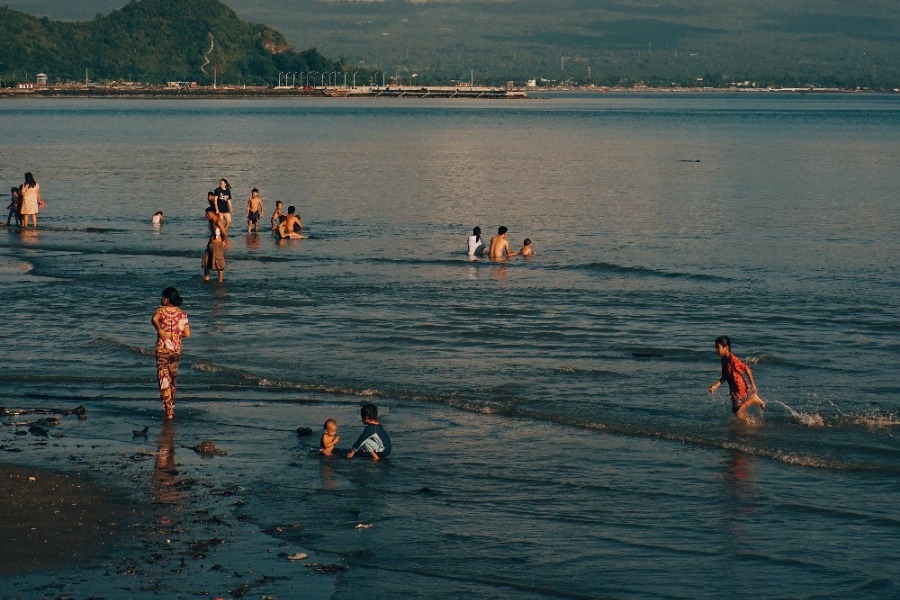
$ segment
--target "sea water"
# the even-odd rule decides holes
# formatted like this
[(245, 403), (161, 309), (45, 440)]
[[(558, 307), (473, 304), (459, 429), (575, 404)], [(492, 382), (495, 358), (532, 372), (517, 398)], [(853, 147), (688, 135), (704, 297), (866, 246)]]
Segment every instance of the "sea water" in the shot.
[[(900, 445), (898, 254), (900, 250), (900, 97), (864, 95), (595, 95), (548, 96), (524, 101), (329, 99), (230, 101), (5, 100), (0, 105), (4, 191), (32, 171), (48, 202), (35, 231), (10, 228), (0, 235), (0, 275), (5, 318), (0, 393), (7, 406), (85, 405), (90, 410), (159, 424), (151, 316), (166, 285), (180, 289), (193, 331), (182, 360), (176, 418), (226, 439), (236, 430), (257, 439), (262, 467), (233, 474), (252, 501), (246, 512), (261, 527), (303, 518), (303, 546), (351, 567), (336, 579), (333, 597), (657, 598), (896, 597), (900, 592)], [(376, 402), (394, 441), (395, 455), (383, 466), (311, 458), (292, 430), (335, 416), (345, 448), (359, 432), (358, 406)], [(726, 392), (706, 392), (721, 372), (712, 341), (724, 333), (751, 367), (767, 407), (761, 427), (736, 426)], [(234, 214), (224, 283), (203, 283), (199, 260), (206, 243), (205, 195), (224, 176), (234, 185)], [(466, 238), (477, 225), (487, 239), (503, 224), (514, 250), (531, 237), (536, 255), (497, 263), (465, 256)], [(298, 208), (311, 239), (277, 242), (265, 229), (276, 199)], [(246, 197), (257, 186), (267, 207), (260, 235), (246, 236)], [(150, 216), (161, 209), (164, 227), (151, 228)]]

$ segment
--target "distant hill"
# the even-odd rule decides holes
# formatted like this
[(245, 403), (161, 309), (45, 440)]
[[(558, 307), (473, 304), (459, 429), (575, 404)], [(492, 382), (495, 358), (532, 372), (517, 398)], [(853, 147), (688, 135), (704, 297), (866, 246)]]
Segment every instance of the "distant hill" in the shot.
[[(385, 71), (405, 82), (439, 83), (472, 77), (481, 84), (534, 78), (603, 84), (718, 85), (747, 81), (762, 85), (897, 88), (900, 84), (900, 3), (895, 0), (752, 0), (463, 0), (225, 0), (243, 18), (276, 26), (295, 47), (316, 47), (326, 54), (342, 57), (349, 68)], [(125, 0), (83, 0), (63, 4), (57, 0), (0, 0), (9, 5), (54, 18), (92, 18), (90, 11), (105, 11), (124, 6)]]
[(276, 23), (286, 36), (345, 59), (351, 65), (365, 64), (409, 79), (416, 72), (419, 80), (475, 79), (487, 83), (538, 78), (607, 84), (692, 84), (721, 85), (752, 80), (761, 85), (808, 85), (891, 88), (900, 86), (900, 3), (893, 0), (627, 0), (226, 0), (238, 13), (265, 23)]
[(41, 70), (49, 75), (51, 83), (69, 80), (84, 80), (86, 70), (91, 80), (125, 80), (156, 83), (177, 80), (202, 83), (259, 84), (275, 83), (281, 71), (341, 71), (341, 65), (325, 58), (314, 49), (301, 52), (295, 51), (282, 34), (268, 27), (244, 22), (229, 8), (217, 0), (140, 0), (91, 21), (63, 22), (32, 16), (0, 6), (0, 20), (4, 32), (17, 31), (16, 38), (5, 37), (0, 47), (0, 74), (7, 82), (25, 79)]

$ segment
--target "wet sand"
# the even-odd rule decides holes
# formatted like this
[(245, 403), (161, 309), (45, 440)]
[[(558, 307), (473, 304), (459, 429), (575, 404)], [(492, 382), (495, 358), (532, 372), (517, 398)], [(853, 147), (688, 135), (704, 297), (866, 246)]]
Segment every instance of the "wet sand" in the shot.
[[(235, 481), (257, 465), (240, 460), (239, 455), (254, 443), (251, 438), (226, 441), (227, 450), (204, 456), (190, 449), (202, 440), (197, 423), (163, 423), (155, 402), (129, 410), (123, 414), (88, 407), (85, 418), (50, 409), (47, 414), (30, 414), (29, 409), (0, 412), (0, 529), (5, 543), (0, 544), (0, 584), (9, 598), (58, 597), (216, 597), (329, 598), (333, 593), (336, 565), (272, 534), (253, 522), (252, 500)], [(148, 434), (135, 436), (132, 421), (146, 423)]]
[(124, 524), (133, 517), (120, 498), (110, 490), (93, 484), (81, 477), (34, 469), (20, 468), (8, 465), (0, 465), (0, 497), (4, 498), (0, 515), (0, 537), (5, 541), (0, 546), (0, 574), (5, 575), (30, 571), (56, 569), (89, 562), (107, 552), (115, 539), (122, 537)]

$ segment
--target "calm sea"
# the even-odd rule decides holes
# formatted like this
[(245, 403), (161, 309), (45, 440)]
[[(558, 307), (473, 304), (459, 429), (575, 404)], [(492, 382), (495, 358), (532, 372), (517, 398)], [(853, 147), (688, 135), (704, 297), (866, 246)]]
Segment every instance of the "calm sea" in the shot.
[[(151, 316), (163, 287), (174, 285), (182, 292), (194, 335), (184, 346), (177, 423), (257, 440), (266, 468), (233, 467), (248, 500), (247, 514), (262, 527), (303, 518), (303, 546), (351, 567), (335, 582), (334, 597), (888, 598), (900, 596), (900, 379), (900, 284), (900, 97), (857, 95), (631, 95), (555, 96), (516, 102), (415, 100), (184, 101), (52, 100), (0, 102), (2, 192), (33, 171), (48, 202), (35, 232), (0, 231), (0, 275), (6, 319), (2, 331), (2, 404), (20, 406), (81, 404), (105, 414), (138, 415), (159, 428)], [(358, 405), (375, 401), (394, 440), (395, 457), (379, 467), (309, 457), (291, 430), (336, 416), (345, 447), (359, 431)], [(726, 392), (706, 392), (720, 374), (713, 340), (730, 334), (736, 354), (750, 363), (768, 408), (761, 428), (735, 426)], [(201, 282), (205, 195), (223, 176), (232, 181), (237, 212), (224, 284)], [(269, 217), (276, 199), (297, 207), (313, 238), (279, 244), (268, 233), (247, 237), (242, 215), (252, 187), (259, 187)], [(536, 256), (499, 263), (466, 258), (466, 237), (477, 224), (487, 236), (504, 224), (515, 249), (530, 236)], [(159, 231), (149, 225), (157, 209), (168, 219)], [(363, 521), (374, 525), (364, 533), (345, 525)]]

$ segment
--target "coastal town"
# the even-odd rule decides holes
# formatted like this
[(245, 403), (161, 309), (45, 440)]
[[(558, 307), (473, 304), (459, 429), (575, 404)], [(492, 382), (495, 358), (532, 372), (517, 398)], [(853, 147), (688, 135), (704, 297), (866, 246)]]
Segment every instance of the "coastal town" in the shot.
[(538, 87), (519, 87), (510, 81), (504, 87), (490, 86), (476, 86), (465, 83), (445, 86), (424, 86), (398, 85), (388, 82), (378, 85), (327, 84), (315, 82), (293, 85), (281, 84), (264, 86), (242, 85), (201, 85), (196, 82), (172, 81), (159, 85), (126, 81), (115, 81), (103, 83), (71, 83), (49, 84), (47, 75), (42, 73), (37, 75), (33, 83), (24, 83), (12, 88), (0, 88), (0, 97), (121, 97), (144, 98), (243, 98), (266, 97), (388, 97), (451, 98), (523, 99), (528, 97), (528, 91)]
[[(561, 92), (609, 93), (664, 92), (707, 92), (854, 93), (871, 91), (862, 88), (848, 89), (829, 87), (805, 86), (790, 87), (758, 86), (751, 81), (737, 82), (726, 88), (704, 86), (702, 80), (694, 87), (683, 86), (659, 87), (643, 85), (623, 86), (573, 85), (531, 79), (520, 85), (510, 80), (503, 86), (485, 86), (459, 81), (444, 86), (403, 84), (383, 79), (381, 84), (363, 85), (337, 81), (337, 77), (329, 77), (329, 81), (310, 79), (308, 73), (302, 73), (298, 81), (295, 73), (280, 73), (276, 85), (202, 85), (193, 81), (170, 81), (160, 84), (127, 81), (50, 83), (48, 74), (38, 73), (32, 82), (22, 83), (10, 88), (0, 88), (0, 97), (76, 97), (167, 98), (237, 98), (341, 97), (512, 99), (527, 99), (538, 93)], [(900, 89), (894, 88), (891, 92), (898, 93)]]

